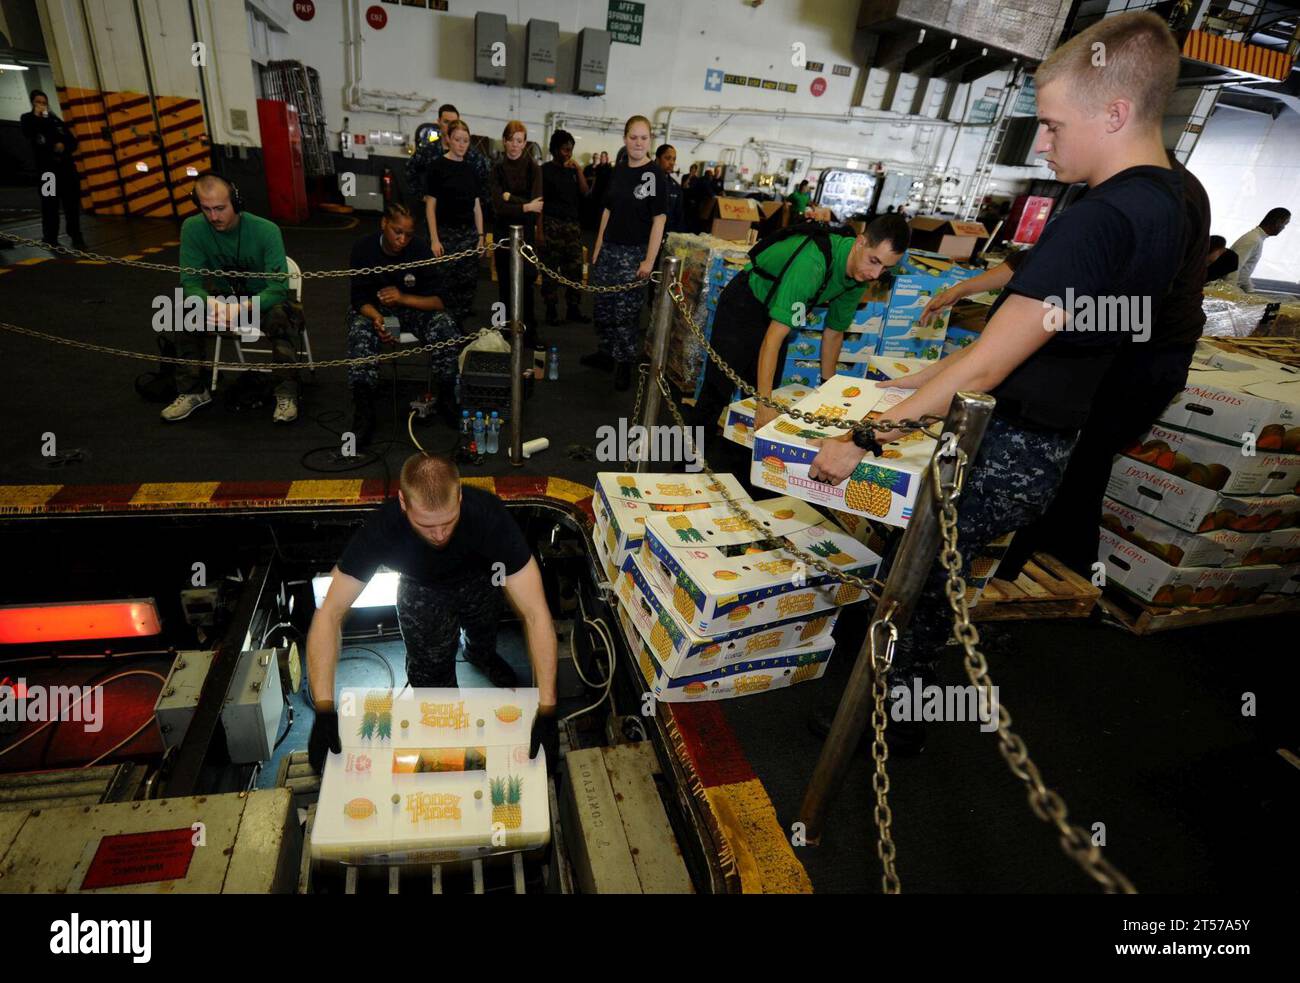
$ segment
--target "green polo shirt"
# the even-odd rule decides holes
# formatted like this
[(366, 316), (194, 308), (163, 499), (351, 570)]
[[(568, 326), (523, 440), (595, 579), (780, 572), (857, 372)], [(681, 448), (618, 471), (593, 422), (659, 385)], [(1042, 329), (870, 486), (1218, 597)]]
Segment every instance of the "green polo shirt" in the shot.
[[(281, 232), (276, 223), (244, 211), (236, 229), (220, 233), (213, 229), (202, 214), (191, 216), (181, 226), (179, 264), (183, 267), (260, 272), (287, 272), (286, 256)], [(286, 279), (251, 276), (245, 281), (248, 294), (259, 296), (261, 309), (266, 313), (273, 306), (290, 298)], [(211, 293), (224, 296), (234, 292), (226, 277), (208, 278), (192, 273), (180, 276), (185, 297), (194, 296), (204, 299)]]
[(787, 200), (792, 204), (794, 213), (801, 216), (810, 203), (811, 198), (810, 194), (804, 192), (794, 191), (788, 195)]
[[(821, 284), (826, 271), (822, 249), (814, 242), (808, 242), (788, 269), (779, 285), (774, 285), (772, 280), (759, 275), (749, 276), (749, 286), (754, 295), (767, 309), (771, 319), (793, 328), (797, 304), (802, 302), (805, 325), (810, 320), (813, 308), (831, 301), (824, 327), (843, 333), (852, 322), (860, 299), (866, 286), (846, 274), (847, 259), (855, 241), (854, 237), (831, 235), (832, 271), (824, 291), (817, 297), (812, 296)], [(755, 265), (775, 278), (793, 254), (809, 237), (794, 235), (767, 248), (749, 268)]]

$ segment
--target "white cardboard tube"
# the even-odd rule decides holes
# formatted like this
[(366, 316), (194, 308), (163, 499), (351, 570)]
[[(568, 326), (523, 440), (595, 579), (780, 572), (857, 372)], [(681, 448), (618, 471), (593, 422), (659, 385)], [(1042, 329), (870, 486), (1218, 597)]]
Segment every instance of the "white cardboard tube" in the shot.
[(549, 447), (549, 439), (542, 437), (533, 439), (522, 444), (521, 451), (524, 459), (528, 459), (534, 454), (543, 451)]

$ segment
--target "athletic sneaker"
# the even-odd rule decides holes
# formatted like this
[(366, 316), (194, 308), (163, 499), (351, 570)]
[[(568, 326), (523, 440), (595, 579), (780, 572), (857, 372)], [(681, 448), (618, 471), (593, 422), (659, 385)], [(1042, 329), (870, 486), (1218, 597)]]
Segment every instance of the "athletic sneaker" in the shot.
[(161, 412), (161, 417), (164, 421), (177, 422), (186, 418), (198, 408), (208, 405), (212, 400), (209, 392), (205, 390), (199, 393), (181, 394)]
[(273, 423), (289, 423), (297, 419), (298, 413), (297, 401), (295, 397), (276, 395), (276, 406), (273, 416)]

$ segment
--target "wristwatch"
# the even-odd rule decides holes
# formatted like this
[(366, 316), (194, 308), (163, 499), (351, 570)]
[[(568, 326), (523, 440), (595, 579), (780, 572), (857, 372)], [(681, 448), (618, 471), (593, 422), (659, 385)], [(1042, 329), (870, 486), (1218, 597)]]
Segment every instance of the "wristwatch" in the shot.
[(870, 430), (855, 430), (851, 431), (851, 437), (853, 444), (863, 450), (870, 451), (875, 457), (881, 457), (883, 450), (883, 446), (874, 438), (874, 431)]

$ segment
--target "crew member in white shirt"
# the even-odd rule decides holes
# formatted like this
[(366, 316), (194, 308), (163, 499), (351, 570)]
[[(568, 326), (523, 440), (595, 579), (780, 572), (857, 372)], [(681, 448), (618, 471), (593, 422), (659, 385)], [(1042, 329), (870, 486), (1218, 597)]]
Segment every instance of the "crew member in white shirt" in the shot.
[(1258, 226), (1244, 234), (1233, 244), (1232, 249), (1241, 260), (1237, 273), (1237, 281), (1242, 290), (1249, 292), (1253, 291), (1252, 273), (1261, 257), (1264, 241), (1267, 237), (1279, 235), (1286, 227), (1291, 217), (1290, 210), (1280, 207), (1275, 207), (1269, 211)]

